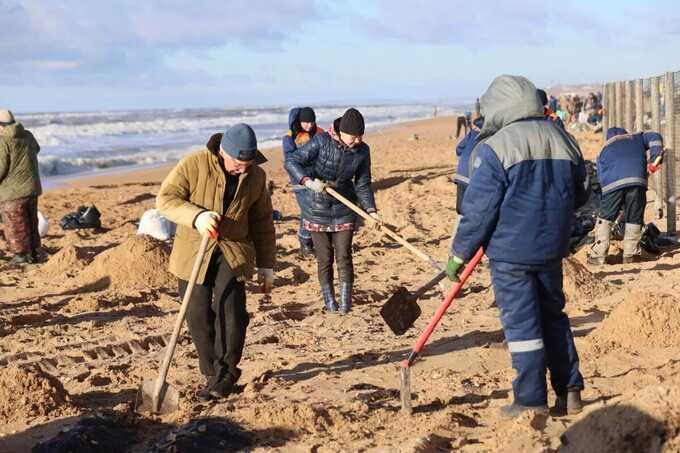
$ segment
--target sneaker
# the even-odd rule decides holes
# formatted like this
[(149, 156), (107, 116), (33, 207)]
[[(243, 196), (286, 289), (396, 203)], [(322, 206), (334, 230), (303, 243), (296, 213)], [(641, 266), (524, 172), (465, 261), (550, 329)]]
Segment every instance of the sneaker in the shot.
[(195, 395), (198, 400), (203, 401), (209, 401), (213, 399), (210, 388), (206, 387), (204, 387), (196, 392)]
[(605, 264), (605, 258), (603, 257), (595, 257), (588, 255), (587, 259), (587, 263), (591, 265), (602, 266)]
[(214, 385), (209, 390), (210, 395), (216, 398), (225, 398), (229, 396), (233, 392), (235, 385), (235, 381), (231, 375), (227, 375), (224, 379), (218, 382)]
[(31, 254), (17, 254), (9, 261), (9, 265), (15, 266), (17, 265), (32, 264), (36, 261), (35, 260)]
[(549, 411), (547, 405), (535, 406), (526, 406), (515, 403), (500, 407), (500, 415), (504, 418), (515, 418), (522, 414), (523, 412), (527, 411), (531, 411), (539, 415), (548, 415)]
[(564, 395), (557, 395), (557, 396), (553, 410), (556, 415), (572, 415), (580, 413), (583, 409), (583, 404), (580, 390), (573, 390)]

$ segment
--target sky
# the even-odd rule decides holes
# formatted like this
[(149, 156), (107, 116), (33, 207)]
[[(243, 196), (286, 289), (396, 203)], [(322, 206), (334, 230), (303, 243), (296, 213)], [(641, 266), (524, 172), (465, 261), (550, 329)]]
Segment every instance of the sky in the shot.
[(647, 77), (680, 67), (680, 11), (671, 0), (641, 2), (625, 0), (576, 1), (516, 0), (481, 1), (437, 0), (143, 0), (0, 0), (0, 107), (20, 112), (114, 110), (144, 108), (238, 107), (407, 102), (449, 103), (473, 100), (500, 74), (523, 74), (540, 87), (564, 83), (579, 84)]

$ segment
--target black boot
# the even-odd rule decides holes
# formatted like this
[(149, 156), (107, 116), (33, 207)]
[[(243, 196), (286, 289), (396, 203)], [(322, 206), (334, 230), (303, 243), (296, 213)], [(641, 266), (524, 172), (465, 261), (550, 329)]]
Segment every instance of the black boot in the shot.
[(335, 297), (334, 288), (332, 282), (331, 284), (323, 285), (321, 286), (321, 290), (324, 302), (325, 310), (328, 313), (336, 313), (338, 309)]
[(347, 314), (351, 310), (352, 302), (353, 282), (340, 281), (340, 299), (339, 310), (341, 314)]
[(557, 395), (557, 396), (553, 410), (556, 415), (571, 415), (580, 413), (583, 408), (583, 404), (580, 390), (569, 390), (566, 395)]
[(15, 266), (27, 264), (31, 264), (35, 263), (35, 259), (31, 253), (27, 253), (29, 254), (16, 254), (9, 262), (10, 265)]

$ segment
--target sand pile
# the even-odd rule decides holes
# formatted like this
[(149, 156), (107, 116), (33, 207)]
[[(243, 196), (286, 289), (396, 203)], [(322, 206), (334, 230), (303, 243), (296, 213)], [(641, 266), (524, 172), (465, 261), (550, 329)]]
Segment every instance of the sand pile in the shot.
[(14, 367), (1, 368), (0, 373), (0, 423), (10, 423), (30, 420), (35, 417), (48, 415), (52, 417), (76, 414), (77, 410), (70, 404), (69, 395), (57, 379), (43, 372), (38, 367), (24, 368)]
[(568, 257), (563, 260), (564, 291), (566, 298), (572, 302), (589, 302), (605, 295), (611, 294), (613, 290), (609, 284), (595, 277), (586, 267), (573, 257)]
[(614, 405), (608, 406), (590, 413), (569, 428), (561, 437), (563, 448), (559, 451), (570, 452), (597, 451), (628, 452), (680, 452), (680, 387), (676, 386), (669, 387), (651, 386), (640, 391), (633, 398)]
[(112, 286), (119, 286), (128, 289), (137, 289), (165, 287), (175, 287), (176, 279), (167, 271), (170, 245), (145, 235), (133, 235), (119, 245), (99, 254), (87, 268), (80, 274), (79, 278), (84, 283), (90, 283), (96, 281), (106, 281)]
[(631, 294), (619, 305), (612, 312), (590, 336), (596, 349), (602, 351), (618, 348), (635, 349), (642, 347), (677, 347), (680, 343), (680, 300), (670, 295), (638, 292)]
[(44, 264), (40, 270), (48, 275), (65, 275), (74, 276), (88, 264), (88, 260), (87, 253), (81, 248), (74, 245), (66, 245), (60, 249), (57, 253), (51, 256), (48, 262)]

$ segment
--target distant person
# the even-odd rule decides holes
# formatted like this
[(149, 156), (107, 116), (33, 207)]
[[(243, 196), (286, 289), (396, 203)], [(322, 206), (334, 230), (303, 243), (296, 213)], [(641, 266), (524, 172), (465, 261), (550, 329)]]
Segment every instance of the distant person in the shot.
[[(365, 127), (363, 116), (357, 109), (349, 108), (341, 118), (336, 119), (329, 134), (317, 134), (307, 143), (288, 155), (285, 164), (286, 169), (295, 181), (307, 188), (309, 192), (303, 211), (305, 226), (311, 233), (318, 265), (318, 278), (326, 312), (347, 314), (351, 309), (354, 279), (352, 252), (353, 234), (357, 219), (352, 210), (325, 192), (326, 187), (330, 186), (348, 199), (355, 201), (377, 221), (381, 223), (371, 185), (371, 159), (369, 146), (363, 142)], [(337, 265), (340, 291), (340, 302), (336, 302), (335, 294), (333, 264), (334, 258)]]
[(549, 101), (546, 92), (542, 89), (537, 89), (537, 94), (541, 103), (544, 108), (544, 113), (545, 117), (551, 121), (556, 125), (564, 129), (564, 124), (561, 118), (557, 115), (556, 111), (552, 110), (549, 105)]
[(457, 219), (454, 225), (453, 236), (464, 214), (462, 208), (463, 198), (470, 181), (470, 157), (477, 142), (476, 140), (484, 123), (484, 117), (478, 117), (476, 113), (472, 113), (472, 123), (469, 131), (456, 147), (457, 165), (456, 173), (454, 177), (454, 181), (456, 185), (456, 203)]
[[(641, 254), (640, 243), (644, 221), (648, 173), (654, 173), (659, 169), (655, 162), (663, 153), (663, 138), (658, 132), (650, 132), (629, 134), (624, 128), (612, 127), (607, 130), (607, 140), (597, 158), (598, 177), (602, 188), (600, 211), (595, 228), (595, 240), (587, 259), (588, 263), (594, 265), (604, 265), (608, 252), (612, 225), (622, 208), (624, 213), (625, 227), (623, 242), (623, 263), (633, 263)], [(650, 155), (648, 160), (647, 156), (648, 150)]]
[(30, 131), (26, 130), (21, 123), (17, 123), (12, 113), (8, 110), (0, 110), (0, 214), (4, 222), (3, 229), (9, 251), (13, 256), (10, 261), (11, 266), (35, 263), (40, 260), (40, 250), (41, 242), (38, 230), (38, 198), (42, 193), (37, 156), (40, 150), (40, 146)]
[(549, 98), (548, 105), (549, 109), (554, 112), (557, 112), (560, 108), (558, 101), (558, 99), (553, 95), (552, 94)]
[(457, 117), (456, 136), (457, 139), (460, 135), (462, 129), (467, 136), (471, 123), (472, 112), (467, 111), (463, 113), (465, 114)]
[(482, 246), (490, 261), (492, 284), (513, 367), (518, 372), (512, 386), (515, 402), (500, 409), (503, 417), (516, 417), (525, 411), (547, 414), (546, 368), (550, 370), (550, 380), (557, 397), (555, 407), (558, 413), (575, 413), (582, 410), (581, 391), (584, 385), (568, 316), (564, 312), (562, 260), (568, 253), (571, 226), (575, 209), (584, 204), (588, 197), (586, 169), (582, 155), (575, 141), (542, 118), (544, 110), (536, 94), (536, 87), (524, 77), (503, 75), (496, 78), (481, 99), (485, 122), (472, 156), (472, 172), (463, 202), (464, 215), (454, 239), (453, 249), (447, 267), (447, 275), (453, 280)]
[[(294, 153), (298, 147), (304, 145), (316, 135), (325, 132), (322, 128), (317, 126), (315, 111), (310, 107), (296, 108), (290, 110), (288, 120), (289, 130), (282, 140), (282, 144), (284, 156), (284, 163), (290, 153)], [(301, 256), (313, 256), (314, 252), (313, 243), (310, 232), (304, 228), (303, 207), (306, 201), (308, 191), (294, 180), (292, 175), (290, 175), (290, 182), (294, 188), (293, 190), (300, 210), (300, 220), (298, 230), (299, 249)]]
[(228, 128), (224, 134), (213, 134), (204, 150), (192, 153), (181, 160), (163, 181), (156, 200), (159, 213), (178, 225), (169, 262), (169, 271), (177, 277), (180, 297), (184, 296), (202, 236), (209, 235), (215, 239), (209, 242), (188, 307), (187, 316), (188, 328), (197, 351), (200, 371), (206, 377), (206, 386), (197, 393), (199, 399), (224, 398), (233, 391), (242, 371), (238, 367), (244, 347), (249, 317), (246, 307), (245, 281), (251, 277), (257, 266), (257, 275), (263, 292), (268, 293), (273, 287), (276, 248), (273, 212), (265, 171), (258, 166), (267, 160), (258, 150), (256, 137), (251, 127), (245, 124), (237, 124)]

